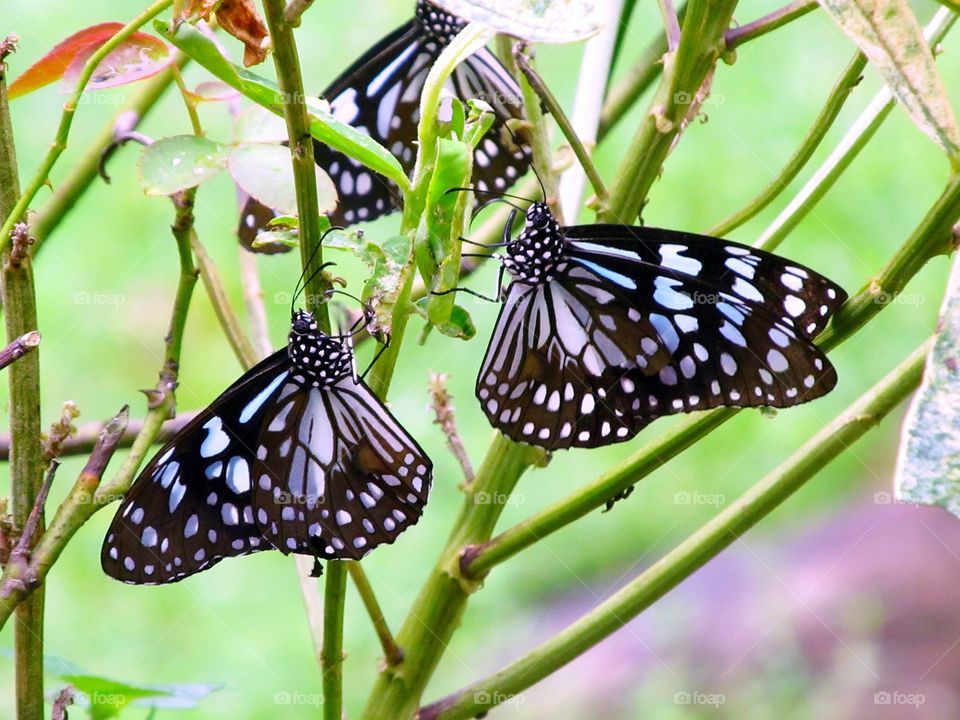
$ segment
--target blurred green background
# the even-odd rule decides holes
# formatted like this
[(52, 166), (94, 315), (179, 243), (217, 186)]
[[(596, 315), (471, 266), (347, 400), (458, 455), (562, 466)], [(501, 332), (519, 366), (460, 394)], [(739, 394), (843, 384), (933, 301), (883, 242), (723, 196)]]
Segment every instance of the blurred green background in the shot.
[[(918, 597), (947, 598), (939, 589), (957, 570), (960, 539), (940, 512), (886, 507), (897, 441), (899, 413), (883, 423), (726, 554), (617, 635), (542, 685), (492, 712), (505, 718), (823, 717), (887, 717), (948, 717), (958, 701), (939, 672), (959, 636), (913, 602)], [(933, 330), (948, 265), (940, 258), (910, 284), (907, 301), (891, 307), (833, 354), (841, 382), (828, 398), (770, 417), (746, 411), (641, 484), (629, 500), (559, 532), (493, 573), (473, 602), (426, 696), (429, 701), (497, 668), (558, 630), (638, 573), (772, 468), (886, 373)], [(98, 551), (113, 508), (97, 515), (75, 538), (47, 579), (47, 650), (94, 674), (136, 683), (220, 682), (225, 686), (193, 710), (160, 717), (317, 718), (320, 686), (292, 561), (275, 552), (234, 560), (174, 586), (137, 588), (110, 581), (100, 570)], [(55, 419), (65, 399), (80, 405), (83, 422), (108, 418), (125, 402), (141, 417), (145, 406), (138, 389), (154, 385), (178, 271), (169, 200), (143, 195), (136, 180), (137, 146), (127, 146), (111, 160), (112, 184), (96, 183), (44, 248), (37, 262), (45, 424)], [(701, 232), (737, 209), (772, 178), (801, 140), (854, 49), (827, 17), (818, 11), (741, 48), (733, 65), (720, 65), (704, 118), (689, 126), (650, 195), (646, 223)], [(779, 252), (826, 273), (852, 293), (865, 284), (917, 224), (944, 185), (949, 168), (940, 151), (897, 109), (844, 177), (782, 246)], [(473, 381), (497, 308), (464, 296), (480, 331), (469, 345), (433, 334), (424, 347), (416, 346), (417, 322), (412, 323), (391, 392), (392, 409), (436, 461), (431, 502), (420, 524), (364, 562), (392, 626), (397, 628), (441, 547), (460, 504), (460, 474), (428, 409), (427, 369), (450, 373), (462, 435), (476, 464), (492, 434), (473, 397)], [(411, 14), (413, 2), (317, 0), (297, 34), (309, 91), (318, 93), (351, 59)], [(9, 61), (13, 78), (68, 34), (96, 22), (129, 20), (140, 4), (115, 0), (80, 3), (0, 0), (0, 34), (19, 33), (22, 47)], [(199, 284), (185, 339), (178, 407), (196, 409), (213, 399), (240, 371)], [(527, 474), (501, 520), (502, 529), (563, 496), (669, 427), (664, 419), (624, 446), (556, 454), (549, 467)], [(200, 189), (197, 226), (240, 311), (234, 189), (225, 174)], [(22, 179), (30, 178), (54, 134), (64, 97), (52, 85), (12, 103)], [(375, 675), (379, 646), (352, 588), (347, 611), (345, 678), (347, 714), (356, 717)], [(92, 95), (77, 115), (68, 149), (52, 176), (54, 186), (130, 92), (123, 87)], [(299, 276), (296, 256), (259, 258), (274, 342), (280, 346), (288, 329), (287, 296)], [(543, 73), (565, 103), (572, 100), (582, 50), (578, 45), (538, 49)], [(662, 26), (655, 2), (640, 1), (618, 69), (624, 70)], [(187, 114), (171, 92), (140, 129), (154, 137), (190, 132)], [(645, 97), (596, 152), (601, 170), (610, 177), (647, 103)], [(824, 158), (880, 86), (870, 69), (814, 162)], [(912, 663), (887, 681), (891, 635), (891, 621), (901, 619), (899, 640), (930, 639), (921, 649), (910, 643)], [(948, 36), (939, 65), (953, 98), (960, 75), (959, 37)], [(224, 106), (208, 103), (200, 113), (209, 136), (229, 141), (232, 132)], [(0, 655), (0, 716), (12, 716), (12, 662)], [(783, 200), (731, 236), (751, 243), (784, 205)], [(49, 509), (63, 496), (83, 462), (73, 457), (61, 467)], [(357, 291), (363, 269), (347, 254), (329, 254)], [(769, 2), (742, 1), (736, 19), (746, 23), (774, 8)], [(926, 701), (892, 707), (873, 693), (921, 692)], [(386, 238), (399, 223), (395, 215), (366, 228)], [(471, 278), (473, 288), (493, 289), (493, 267)], [(937, 6), (924, 1), (914, 6), (924, 22)], [(12, 647), (12, 622), (0, 637), (0, 647)], [(189, 84), (207, 79), (203, 70), (190, 67)], [(239, 59), (240, 46), (228, 37), (226, 47)], [(0, 496), (9, 491), (3, 466)], [(255, 70), (272, 76), (271, 61)], [(920, 565), (930, 571), (910, 581)]]

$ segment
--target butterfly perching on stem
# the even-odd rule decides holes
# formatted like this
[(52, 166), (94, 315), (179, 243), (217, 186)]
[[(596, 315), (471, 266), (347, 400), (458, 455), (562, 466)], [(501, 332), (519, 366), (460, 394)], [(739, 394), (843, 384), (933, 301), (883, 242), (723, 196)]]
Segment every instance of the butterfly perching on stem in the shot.
[(331, 336), (320, 331), (311, 312), (293, 310), (288, 344), (247, 372), (160, 450), (137, 478), (113, 520), (102, 549), (102, 567), (109, 576), (128, 583), (155, 584), (174, 582), (211, 566), (224, 558), (271, 549), (329, 560), (358, 559), (381, 544), (392, 543), (401, 532), (417, 522), (426, 503), (432, 479), (432, 461), (356, 373), (350, 332)]
[[(418, 0), (414, 18), (379, 41), (328, 86), (323, 95), (330, 103), (331, 113), (339, 120), (368, 135), (395, 155), (408, 175), (414, 170), (420, 99), (428, 73), (442, 51), (466, 23), (425, 0)], [(493, 108), (494, 124), (474, 153), (474, 182), (480, 190), (505, 191), (527, 172), (530, 162), (530, 149), (517, 139), (507, 122), (524, 119), (520, 86), (491, 51), (483, 47), (456, 67), (447, 83), (447, 91), (462, 102), (477, 98)], [(370, 221), (401, 208), (400, 192), (391, 182), (371, 172), (352, 159), (315, 140), (314, 153), (316, 163), (331, 176), (339, 195), (339, 206), (330, 216), (332, 224), (347, 225)], [(248, 249), (276, 213), (251, 198), (243, 207), (237, 234)]]
[[(552, 450), (576, 447), (596, 447), (626, 441), (659, 416), (722, 407), (789, 407), (827, 394), (838, 381), (833, 366), (813, 341), (847, 297), (842, 288), (810, 269), (764, 251), (717, 238), (650, 227), (602, 224), (561, 227), (544, 203), (532, 203), (526, 211), (524, 230), (511, 241), (512, 216), (505, 229), (498, 294), (502, 307), (478, 376), (475, 393), (491, 424), (512, 439)], [(512, 282), (502, 291), (503, 271), (511, 274)]]

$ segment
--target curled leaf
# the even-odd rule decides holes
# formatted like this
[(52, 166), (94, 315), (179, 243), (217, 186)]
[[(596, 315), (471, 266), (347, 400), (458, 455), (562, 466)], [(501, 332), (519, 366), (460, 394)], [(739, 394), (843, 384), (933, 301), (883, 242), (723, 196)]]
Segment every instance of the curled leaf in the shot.
[(224, 30), (242, 42), (244, 46), (244, 65), (248, 67), (262, 63), (266, 58), (270, 46), (269, 41), (269, 34), (252, 0), (222, 0), (215, 12), (216, 20)]
[[(12, 99), (61, 79), (66, 82), (62, 92), (69, 92), (73, 90), (86, 63), (101, 46), (123, 28), (122, 23), (108, 22), (88, 27), (75, 33), (57, 45), (10, 84), (7, 95)], [(121, 43), (98, 64), (87, 86), (88, 89), (98, 89), (132, 83), (160, 72), (172, 63), (172, 56), (167, 45), (157, 38), (142, 32), (136, 32)]]
[(435, 4), (465, 20), (478, 22), (488, 26), (501, 33), (532, 42), (563, 43), (583, 40), (597, 33), (601, 26), (597, 5), (593, 0), (432, 0)]

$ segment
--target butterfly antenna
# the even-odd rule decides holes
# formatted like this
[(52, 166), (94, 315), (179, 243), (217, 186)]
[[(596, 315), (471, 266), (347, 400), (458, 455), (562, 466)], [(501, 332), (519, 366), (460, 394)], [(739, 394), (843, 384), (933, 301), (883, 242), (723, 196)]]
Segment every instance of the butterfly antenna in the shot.
[[(455, 187), (447, 190), (444, 194), (448, 194), (454, 192), (471, 192), (480, 195), (487, 195), (495, 197), (490, 202), (502, 201), (506, 202), (505, 198), (509, 198), (523, 202), (532, 203), (536, 201), (521, 196), (509, 193), (504, 193), (470, 187)], [(517, 210), (524, 211), (524, 208), (518, 207), (512, 203), (508, 203)]]
[(331, 232), (338, 230), (344, 230), (343, 227), (336, 226), (330, 228), (321, 236), (320, 240), (314, 248), (303, 267), (303, 270), (297, 283), (291, 302), (291, 314), (293, 313), (297, 300), (301, 294), (312, 281), (316, 277), (328, 267), (336, 264), (332, 262), (328, 262), (324, 263), (309, 276), (305, 279), (306, 272), (321, 249), (323, 241)]

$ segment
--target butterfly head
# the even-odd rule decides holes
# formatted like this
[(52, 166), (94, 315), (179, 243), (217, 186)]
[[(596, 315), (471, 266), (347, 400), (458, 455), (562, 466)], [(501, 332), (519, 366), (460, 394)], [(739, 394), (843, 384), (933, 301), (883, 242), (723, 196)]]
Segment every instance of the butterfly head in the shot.
[(320, 330), (313, 313), (303, 310), (297, 310), (292, 316), (288, 345), (288, 353), (295, 366), (311, 379), (315, 386), (331, 384), (346, 376), (353, 375), (353, 357), (352, 350), (346, 338), (328, 335)]
[(534, 283), (550, 279), (551, 274), (561, 257), (563, 246), (563, 242), (559, 224), (546, 204), (537, 202), (530, 205), (525, 214), (526, 226), (515, 240), (509, 243), (503, 263), (506, 268), (517, 280)]
[(440, 8), (425, 0), (418, 0), (416, 10), (417, 21), (422, 30), (443, 46), (449, 43), (453, 38), (465, 25), (461, 19), (454, 15), (446, 12)]

